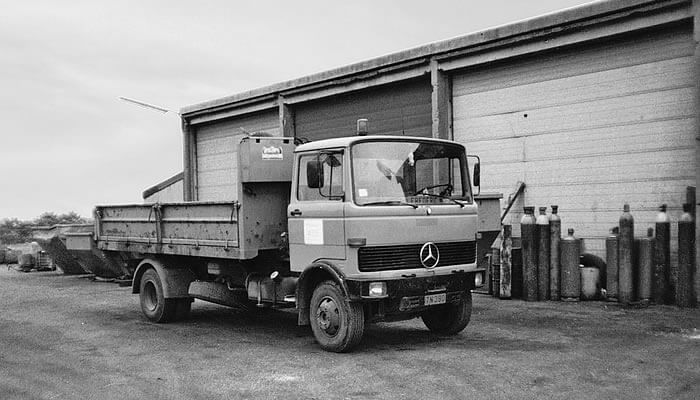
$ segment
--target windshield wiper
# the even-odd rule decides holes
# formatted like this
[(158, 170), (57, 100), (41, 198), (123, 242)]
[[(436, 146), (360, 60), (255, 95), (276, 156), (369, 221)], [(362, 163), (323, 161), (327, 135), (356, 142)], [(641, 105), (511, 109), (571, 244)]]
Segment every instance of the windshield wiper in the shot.
[(449, 200), (450, 201), (458, 205), (462, 208), (466, 207), (463, 203), (459, 202), (452, 198), (447, 196), (423, 192), (418, 192), (420, 193), (416, 193), (416, 195), (422, 195), (432, 197)]
[(411, 203), (406, 202), (397, 200), (391, 200), (387, 201), (379, 201), (360, 204), (363, 206), (382, 205), (403, 205), (410, 206), (417, 210), (418, 206), (418, 205)]

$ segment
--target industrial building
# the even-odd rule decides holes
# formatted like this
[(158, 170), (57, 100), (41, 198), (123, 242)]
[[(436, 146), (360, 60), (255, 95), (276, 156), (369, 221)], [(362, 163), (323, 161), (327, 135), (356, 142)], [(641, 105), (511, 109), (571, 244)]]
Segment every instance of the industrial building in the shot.
[(577, 236), (584, 239), (585, 250), (602, 256), (609, 229), (616, 225), (624, 203), (630, 204), (640, 234), (653, 224), (659, 204), (667, 203), (672, 220), (678, 220), (688, 187), (697, 187), (698, 171), (697, 152), (699, 74), (700, 0), (611, 0), (586, 5), (345, 66), (336, 69), (183, 108), (184, 159), (183, 190), (184, 200), (236, 200), (236, 146), (244, 135), (255, 132), (313, 140), (354, 134), (357, 118), (368, 118), (371, 134), (409, 135), (452, 139), (465, 145), (469, 153), (482, 157), (482, 192), (503, 192), (502, 208), (519, 182), (525, 182), (525, 191), (504, 221), (513, 223), (515, 237), (519, 234), (518, 222), (524, 205), (547, 206), (557, 203), (565, 228), (575, 228)]

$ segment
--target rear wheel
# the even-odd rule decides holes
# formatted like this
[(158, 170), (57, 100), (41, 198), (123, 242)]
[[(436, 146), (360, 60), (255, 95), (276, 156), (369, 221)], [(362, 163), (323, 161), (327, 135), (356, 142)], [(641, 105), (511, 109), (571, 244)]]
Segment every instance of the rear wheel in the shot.
[(142, 311), (147, 318), (154, 322), (161, 323), (174, 321), (177, 317), (186, 316), (189, 312), (191, 305), (190, 299), (165, 299), (161, 280), (155, 269), (148, 269), (142, 276), (140, 284), (140, 303)]
[(451, 304), (438, 309), (425, 311), (422, 315), (422, 320), (429, 330), (437, 334), (444, 335), (454, 335), (462, 331), (468, 324), (470, 320), (472, 307), (472, 299), (470, 291), (466, 291), (463, 295), (461, 301), (457, 304)]
[(361, 305), (347, 302), (338, 284), (332, 281), (325, 281), (318, 285), (313, 293), (310, 306), (311, 327), (317, 341), (324, 350), (335, 352), (348, 352), (361, 341), (364, 331), (364, 313)]

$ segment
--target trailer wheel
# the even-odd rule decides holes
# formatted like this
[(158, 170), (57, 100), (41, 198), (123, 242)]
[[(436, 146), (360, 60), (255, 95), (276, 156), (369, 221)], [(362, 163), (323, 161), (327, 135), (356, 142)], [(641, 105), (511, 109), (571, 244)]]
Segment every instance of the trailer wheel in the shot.
[(431, 332), (442, 335), (454, 335), (462, 331), (468, 324), (470, 320), (472, 308), (472, 297), (470, 291), (466, 291), (461, 300), (458, 304), (451, 304), (439, 309), (433, 309), (426, 311), (422, 314), (422, 320)]
[(142, 276), (140, 284), (140, 292), (139, 297), (142, 311), (147, 318), (154, 322), (161, 323), (173, 321), (177, 313), (179, 299), (168, 299), (164, 298), (162, 283), (158, 274), (155, 269), (148, 269)]
[(341, 290), (334, 281), (324, 281), (316, 287), (311, 298), (310, 311), (311, 328), (318, 343), (325, 351), (340, 352), (348, 352), (361, 341), (364, 331), (364, 313), (361, 305), (347, 302)]

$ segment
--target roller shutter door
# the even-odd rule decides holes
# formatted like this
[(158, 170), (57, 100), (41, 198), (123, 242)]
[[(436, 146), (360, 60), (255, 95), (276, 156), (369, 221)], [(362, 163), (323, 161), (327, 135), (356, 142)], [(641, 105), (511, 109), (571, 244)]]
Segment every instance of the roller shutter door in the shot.
[[(604, 255), (604, 240), (610, 228), (616, 225), (624, 203), (630, 203), (637, 224), (637, 236), (644, 235), (647, 226), (652, 226), (658, 205), (668, 202), (674, 219), (680, 212), (687, 186), (694, 186), (695, 175), (693, 51), (692, 26), (677, 26), (664, 29), (548, 53), (463, 72), (453, 76), (454, 138), (468, 147), (469, 152), (479, 154), (483, 160), (482, 190), (503, 192), (507, 196), (519, 179), (527, 184), (524, 204), (540, 206), (559, 204), (565, 229), (571, 227), (585, 240), (587, 251)], [(511, 220), (516, 224), (521, 216), (516, 214)]]
[(409, 81), (374, 89), (351, 93), (297, 105), (294, 107), (296, 136), (314, 140), (354, 135), (356, 131), (356, 122), (360, 117), (369, 119), (370, 134), (401, 135), (431, 137), (431, 93), (432, 89), (428, 77), (417, 80)]
[(224, 120), (199, 127), (196, 131), (196, 197), (198, 201), (236, 200), (237, 196), (236, 186), (238, 181), (238, 174), (236, 170), (238, 159), (238, 145), (247, 132), (252, 133), (263, 132), (275, 136), (280, 136), (278, 111), (276, 110)]

